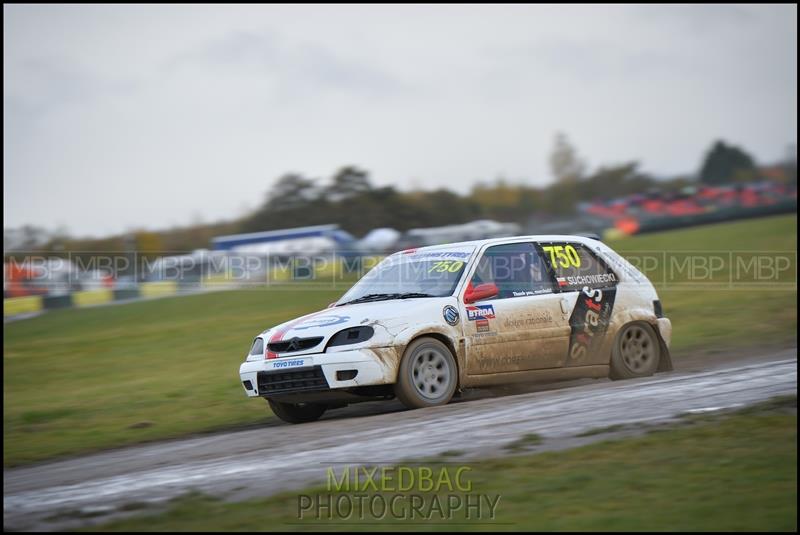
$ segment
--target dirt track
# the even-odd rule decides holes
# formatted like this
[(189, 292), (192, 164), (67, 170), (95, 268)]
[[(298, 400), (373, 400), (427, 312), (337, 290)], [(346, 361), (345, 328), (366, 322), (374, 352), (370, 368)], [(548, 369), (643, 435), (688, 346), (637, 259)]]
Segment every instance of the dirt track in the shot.
[(236, 499), (294, 488), (323, 478), (330, 463), (385, 464), (457, 452), (457, 460), (475, 460), (507, 453), (502, 447), (530, 432), (544, 437), (546, 448), (567, 447), (590, 441), (593, 437), (578, 437), (582, 432), (611, 425), (662, 422), (689, 411), (712, 411), (745, 405), (778, 395), (797, 393), (797, 352), (794, 348), (761, 355), (736, 355), (732, 362), (724, 356), (677, 360), (676, 371), (646, 379), (627, 381), (588, 380), (537, 388), (513, 395), (497, 390), (466, 394), (461, 401), (439, 408), (403, 412), (397, 403), (372, 403), (333, 412), (320, 422), (297, 426), (279, 425), (135, 447), (4, 471), (4, 524), (7, 529), (56, 529), (73, 527), (87, 520), (76, 517), (92, 515), (94, 521), (111, 516), (132, 503), (159, 503), (192, 489)]

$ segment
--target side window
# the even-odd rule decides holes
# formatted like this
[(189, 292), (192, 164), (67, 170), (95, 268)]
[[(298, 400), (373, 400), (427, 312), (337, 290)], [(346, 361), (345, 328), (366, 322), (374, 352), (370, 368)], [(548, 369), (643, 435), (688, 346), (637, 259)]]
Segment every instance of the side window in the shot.
[(471, 281), (473, 287), (483, 283), (494, 283), (499, 289), (498, 298), (502, 299), (554, 292), (554, 287), (544, 260), (531, 243), (515, 243), (489, 247), (483, 254), (477, 265)]
[(586, 286), (593, 288), (604, 288), (616, 285), (617, 278), (613, 271), (599, 258), (590, 250), (581, 244), (577, 243), (557, 242), (540, 243), (546, 261), (555, 274), (558, 287), (563, 291), (570, 291), (579, 290)]

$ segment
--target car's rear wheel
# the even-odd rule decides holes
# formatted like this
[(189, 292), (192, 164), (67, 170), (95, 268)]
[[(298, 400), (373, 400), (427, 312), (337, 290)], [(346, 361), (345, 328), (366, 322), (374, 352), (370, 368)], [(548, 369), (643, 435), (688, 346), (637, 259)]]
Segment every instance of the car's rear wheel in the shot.
[(268, 399), (268, 404), (275, 415), (285, 422), (294, 424), (311, 422), (317, 420), (323, 415), (326, 410), (326, 405), (309, 403), (287, 403)]
[(449, 402), (455, 392), (458, 381), (457, 365), (454, 356), (447, 346), (438, 340), (428, 337), (424, 337), (416, 340), (409, 345), (405, 352), (401, 363), (395, 388), (395, 393), (398, 399), (408, 408), (419, 408), (443, 405)]
[(624, 379), (649, 376), (654, 374), (658, 367), (661, 356), (661, 350), (658, 338), (652, 326), (643, 322), (636, 322), (625, 325), (619, 332), (612, 351), (610, 375), (610, 379)]

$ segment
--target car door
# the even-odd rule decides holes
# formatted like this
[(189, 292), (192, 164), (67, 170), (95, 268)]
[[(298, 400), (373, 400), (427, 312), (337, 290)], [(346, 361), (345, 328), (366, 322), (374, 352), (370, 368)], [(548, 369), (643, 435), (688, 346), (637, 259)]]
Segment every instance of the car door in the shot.
[[(467, 374), (476, 375), (562, 367), (565, 363), (569, 333), (568, 317), (561, 301), (563, 297), (557, 292), (555, 282), (539, 250), (530, 241), (490, 246), (485, 248), (471, 275), (463, 296), (470, 295), (475, 288), (479, 288), (483, 296), (473, 302), (465, 302), (461, 299), (462, 314), (467, 348)], [(496, 285), (496, 294), (487, 296), (482, 290)]]
[(607, 354), (603, 354), (600, 350), (608, 333), (615, 302), (618, 278), (615, 272), (597, 255), (585, 245), (578, 242), (560, 241), (538, 243), (545, 261), (555, 275), (557, 287), (564, 305), (569, 311), (569, 337), (564, 365), (572, 367), (607, 363)]

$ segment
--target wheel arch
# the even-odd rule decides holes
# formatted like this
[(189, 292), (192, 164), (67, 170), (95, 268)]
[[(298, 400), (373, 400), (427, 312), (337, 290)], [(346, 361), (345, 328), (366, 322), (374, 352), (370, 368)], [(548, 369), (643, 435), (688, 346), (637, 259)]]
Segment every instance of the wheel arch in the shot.
[(669, 348), (662, 335), (658, 323), (657, 318), (641, 317), (631, 317), (619, 326), (611, 339), (607, 353), (608, 357), (607, 361), (610, 367), (613, 352), (619, 337), (626, 326), (637, 323), (644, 323), (650, 326), (656, 335), (659, 345), (660, 353), (659, 362), (655, 372), (665, 372), (674, 370)]
[[(462, 382), (462, 370), (466, 369), (463, 362), (464, 352), (458, 350), (458, 346), (451, 336), (443, 332), (436, 330), (424, 330), (416, 333), (402, 345), (401, 359), (405, 357), (406, 352), (408, 348), (412, 343), (421, 338), (432, 338), (444, 344), (452, 354), (456, 365), (456, 374), (457, 380), (456, 391), (460, 391)], [(463, 349), (463, 344), (460, 345)]]

